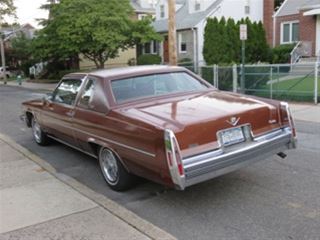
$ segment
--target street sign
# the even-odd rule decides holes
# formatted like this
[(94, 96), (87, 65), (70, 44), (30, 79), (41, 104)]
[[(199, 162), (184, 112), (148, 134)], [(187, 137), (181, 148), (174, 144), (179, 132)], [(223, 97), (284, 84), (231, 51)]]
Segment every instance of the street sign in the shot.
[(240, 27), (240, 40), (247, 40), (247, 25), (245, 24), (241, 24)]

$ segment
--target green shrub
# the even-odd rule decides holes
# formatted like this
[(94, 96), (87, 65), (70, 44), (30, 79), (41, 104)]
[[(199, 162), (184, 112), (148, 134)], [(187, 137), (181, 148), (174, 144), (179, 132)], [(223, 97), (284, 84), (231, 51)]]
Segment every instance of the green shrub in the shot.
[(189, 58), (183, 58), (178, 61), (179, 65), (182, 64), (187, 64), (185, 63), (190, 64), (191, 62), (191, 65), (193, 61)]
[(201, 70), (201, 77), (211, 84), (213, 84), (213, 71), (212, 67), (202, 67)]
[(160, 64), (161, 62), (161, 57), (159, 55), (147, 54), (143, 54), (145, 55), (140, 55), (137, 59), (137, 65), (149, 65)]
[(218, 68), (218, 82), (219, 86), (218, 86), (220, 90), (223, 90), (228, 91), (232, 90), (233, 86), (233, 68), (231, 67), (222, 67)]
[(292, 51), (295, 45), (293, 44), (287, 44), (283, 45), (280, 45), (272, 49), (272, 63), (289, 63), (290, 61), (290, 54)]

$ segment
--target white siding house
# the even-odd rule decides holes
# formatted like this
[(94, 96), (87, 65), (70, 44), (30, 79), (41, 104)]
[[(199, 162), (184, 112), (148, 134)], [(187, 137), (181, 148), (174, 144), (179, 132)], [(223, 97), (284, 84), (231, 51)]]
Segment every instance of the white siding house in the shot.
[[(176, 0), (176, 18), (178, 59), (189, 58), (196, 63), (204, 63), (204, 60), (202, 52), (204, 41), (204, 31), (208, 17), (209, 18), (217, 17), (219, 19), (222, 17), (234, 19), (236, 21), (247, 17), (253, 21), (264, 21), (265, 2), (271, 0)], [(162, 57), (164, 62), (168, 62), (167, 49), (168, 45), (166, 36), (168, 31), (168, 0), (159, 0), (156, 6), (156, 20), (154, 24), (156, 31), (164, 35), (166, 39), (161, 44), (160, 42), (159, 53)], [(270, 14), (270, 20), (272, 17)]]

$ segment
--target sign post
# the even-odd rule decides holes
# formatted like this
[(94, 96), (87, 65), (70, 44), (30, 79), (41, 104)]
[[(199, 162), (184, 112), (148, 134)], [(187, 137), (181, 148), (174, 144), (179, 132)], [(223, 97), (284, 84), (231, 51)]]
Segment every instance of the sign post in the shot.
[(247, 39), (247, 25), (245, 24), (241, 24), (240, 27), (240, 39), (242, 42), (242, 61), (241, 72), (241, 76), (240, 87), (242, 92), (244, 92), (245, 86), (245, 42)]

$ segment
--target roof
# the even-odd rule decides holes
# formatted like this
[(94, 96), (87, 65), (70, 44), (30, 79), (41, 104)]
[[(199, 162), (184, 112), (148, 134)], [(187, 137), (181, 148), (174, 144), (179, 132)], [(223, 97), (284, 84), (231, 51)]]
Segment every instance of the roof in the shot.
[(311, 9), (315, 6), (320, 6), (320, 0), (286, 0), (279, 9), (276, 14), (277, 17), (290, 15), (299, 14), (299, 11), (302, 9)]
[(100, 70), (96, 70), (92, 72), (90, 72), (90, 74), (101, 78), (109, 78), (118, 76), (129, 75), (137, 75), (142, 74), (148, 72), (148, 73), (153, 72), (155, 73), (162, 72), (185, 70), (185, 68), (181, 67), (172, 66), (160, 65), (148, 65), (146, 66), (139, 66), (125, 67), (109, 69)]
[(320, 0), (306, 0), (305, 3), (300, 7), (304, 9), (307, 8), (313, 8), (317, 6), (318, 9), (320, 6)]
[(132, 8), (133, 6), (134, 11), (138, 13), (153, 13), (155, 12), (155, 8), (152, 8), (150, 4), (150, 8), (146, 8), (141, 6), (139, 2), (139, 0), (132, 0), (130, 1)]
[[(188, 29), (195, 27), (195, 26), (209, 15), (223, 0), (217, 0), (209, 6), (205, 11), (201, 11), (192, 13), (189, 13), (188, 5), (188, 1), (184, 1), (183, 6), (177, 11), (176, 16), (176, 28), (177, 30)], [(167, 32), (168, 30), (168, 19), (163, 19), (159, 20), (156, 20), (153, 24), (153, 26), (157, 32)]]

